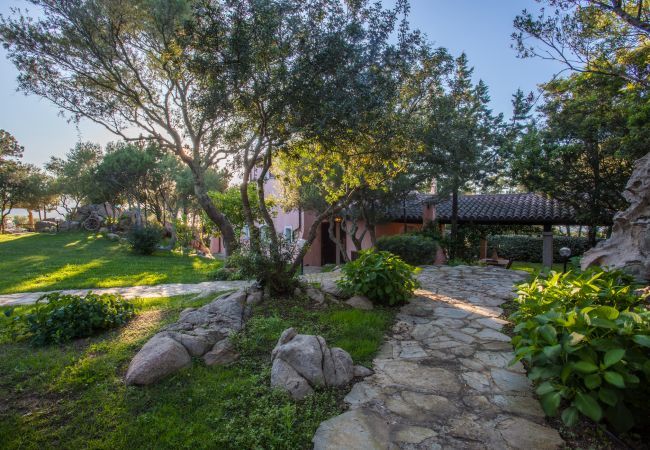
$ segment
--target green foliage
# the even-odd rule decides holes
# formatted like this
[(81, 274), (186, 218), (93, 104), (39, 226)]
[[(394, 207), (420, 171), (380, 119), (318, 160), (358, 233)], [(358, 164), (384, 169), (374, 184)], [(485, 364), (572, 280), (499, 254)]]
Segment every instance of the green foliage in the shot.
[(145, 226), (143, 227), (134, 227), (130, 232), (127, 239), (133, 251), (138, 254), (145, 255), (150, 255), (155, 252), (162, 239), (162, 232), (158, 227), (152, 226)]
[(290, 242), (282, 236), (277, 236), (277, 246), (270, 240), (261, 239), (261, 251), (253, 251), (248, 243), (242, 245), (226, 261), (226, 268), (235, 269), (233, 279), (253, 279), (264, 286), (269, 286), (272, 293), (290, 293), (297, 284), (296, 275), (289, 270), (293, 257), (296, 252), (294, 242)]
[[(233, 186), (221, 192), (213, 191), (209, 193), (209, 195), (216, 208), (224, 213), (238, 234), (247, 224), (243, 206), (241, 192), (239, 186)], [(253, 219), (257, 222), (264, 222), (259, 207), (259, 198), (255, 183), (249, 183), (247, 186), (248, 197), (253, 215)], [(267, 198), (266, 203), (267, 207), (272, 209), (275, 205), (273, 198)], [(203, 214), (205, 223), (210, 223), (205, 212)]]
[(102, 150), (99, 145), (89, 142), (79, 142), (65, 154), (65, 158), (53, 157), (45, 165), (45, 170), (54, 176), (53, 190), (60, 195), (59, 202), (68, 215), (74, 214), (79, 204), (88, 201), (89, 197), (95, 194), (98, 187), (94, 179), (95, 171), (102, 158)]
[(215, 280), (226, 281), (243, 280), (247, 278), (238, 268), (234, 267), (223, 267), (216, 270), (210, 277)]
[[(534, 262), (542, 262), (542, 258), (543, 238), (536, 236), (515, 235), (505, 236), (500, 236), (488, 236), (488, 251), (487, 255), (489, 258), (493, 250), (496, 250), (499, 257), (510, 259), (517, 261)], [(571, 249), (571, 256), (580, 256), (590, 248), (588, 238), (584, 237), (564, 236), (553, 236), (553, 257), (554, 261), (562, 261), (563, 259), (559, 253), (559, 249), (563, 247), (567, 247)], [(475, 246), (475, 251), (478, 255), (478, 246)]]
[(404, 261), (409, 264), (415, 265), (430, 264), (435, 260), (436, 251), (438, 247), (437, 243), (433, 239), (419, 235), (409, 234), (400, 234), (402, 235), (383, 236), (377, 240), (377, 249), (381, 251), (387, 251), (398, 256)]
[(34, 345), (42, 345), (67, 342), (75, 338), (91, 336), (105, 330), (117, 327), (124, 324), (134, 316), (134, 306), (120, 296), (112, 294), (105, 294), (101, 295), (90, 293), (83, 297), (74, 295), (64, 295), (58, 292), (54, 292), (41, 297), (32, 309), (25, 313), (14, 318), (14, 326), (18, 333), (29, 338)]
[(574, 425), (581, 414), (597, 422), (604, 418), (619, 431), (626, 431), (635, 425), (643, 426), (647, 418), (647, 404), (650, 399), (650, 312), (642, 306), (643, 299), (634, 295), (629, 276), (617, 271), (606, 272), (599, 269), (592, 269), (580, 274), (561, 274), (553, 272), (546, 279), (538, 278), (519, 287), (518, 310), (510, 317), (516, 324), (514, 331), (515, 360), (525, 360), (530, 366), (529, 378), (535, 382), (542, 405), (547, 415), (554, 416), (561, 410), (562, 420), (569, 426)]
[(348, 294), (357, 294), (366, 296), (375, 303), (393, 306), (407, 302), (419, 284), (413, 275), (420, 269), (412, 267), (397, 256), (389, 252), (370, 249), (359, 252), (359, 258), (346, 264), (342, 269), (343, 277), (337, 282)]
[[(91, 338), (60, 345), (31, 348), (24, 342), (0, 344), (0, 394), (4, 405), (0, 413), (0, 434), (3, 438), (2, 448), (50, 448), (53, 442), (64, 442), (71, 448), (95, 447), (116, 449), (147, 448), (154, 442), (157, 449), (201, 448), (282, 449), (311, 449), (311, 440), (320, 422), (344, 412), (345, 389), (320, 389), (312, 396), (297, 403), (284, 393), (270, 388), (270, 354), (282, 330), (292, 325), (302, 333), (316, 333), (324, 337), (330, 345), (345, 348), (357, 363), (369, 364), (381, 344), (395, 312), (377, 308), (371, 311), (360, 311), (340, 306), (315, 310), (306, 299), (283, 298), (259, 305), (244, 330), (239, 335), (238, 349), (242, 355), (239, 361), (227, 367), (207, 367), (199, 362), (146, 389), (124, 386), (123, 377), (129, 362), (147, 340), (165, 325), (174, 321), (181, 310), (189, 306), (199, 306), (187, 296), (183, 298), (155, 299), (135, 303), (138, 315), (124, 327)], [(48, 405), (46, 413), (41, 413), (44, 402)]]
[(187, 220), (181, 220), (175, 219), (174, 223), (176, 234), (176, 248), (183, 251), (191, 246), (191, 242), (194, 238), (194, 232), (192, 228), (188, 225)]

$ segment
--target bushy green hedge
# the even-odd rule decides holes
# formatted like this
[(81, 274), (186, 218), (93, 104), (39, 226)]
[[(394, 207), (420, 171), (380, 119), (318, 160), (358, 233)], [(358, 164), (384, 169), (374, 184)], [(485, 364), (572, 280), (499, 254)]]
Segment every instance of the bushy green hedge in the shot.
[[(542, 262), (543, 238), (537, 236), (515, 235), (495, 235), (493, 236), (488, 236), (488, 252), (487, 256), (490, 257), (494, 249), (496, 249), (499, 257), (510, 259), (517, 261), (534, 262)], [(559, 249), (563, 247), (570, 247), (572, 256), (579, 256), (589, 249), (588, 238), (583, 238), (563, 236), (554, 236), (553, 241), (554, 261), (561, 261), (562, 259), (559, 253)], [(478, 246), (475, 251), (477, 255), (479, 251)]]
[(418, 269), (406, 263), (396, 255), (389, 252), (371, 249), (359, 252), (359, 258), (346, 264), (342, 268), (343, 277), (337, 283), (348, 295), (363, 295), (367, 297), (373, 302), (379, 304), (396, 305), (404, 303), (413, 295), (414, 290), (418, 287), (418, 283), (414, 276)]
[(648, 426), (647, 406), (650, 401), (650, 312), (643, 305), (644, 299), (634, 294), (630, 278), (619, 271), (606, 272), (599, 269), (592, 269), (577, 275), (572, 273), (562, 274), (553, 272), (546, 278), (538, 278), (519, 287), (518, 310), (510, 317), (516, 324), (514, 331), (515, 360), (526, 360), (530, 369), (528, 377), (537, 384), (536, 390), (546, 415), (555, 416), (561, 411), (561, 418), (567, 426), (574, 425), (581, 414), (597, 422), (604, 419), (619, 431), (626, 431), (635, 425), (641, 427)]
[(399, 256), (403, 260), (408, 263), (414, 265), (431, 264), (435, 259), (436, 251), (438, 246), (435, 240), (426, 236), (411, 234), (402, 234), (400, 235), (384, 236), (378, 239), (376, 247), (381, 251), (387, 251)]
[(107, 294), (100, 295), (89, 293), (84, 297), (75, 295), (66, 295), (56, 292), (45, 295), (39, 299), (32, 310), (14, 318), (14, 327), (20, 335), (25, 335), (34, 345), (42, 345), (65, 342), (77, 338), (91, 336), (99, 332), (122, 325), (135, 315), (134, 306), (119, 295)]

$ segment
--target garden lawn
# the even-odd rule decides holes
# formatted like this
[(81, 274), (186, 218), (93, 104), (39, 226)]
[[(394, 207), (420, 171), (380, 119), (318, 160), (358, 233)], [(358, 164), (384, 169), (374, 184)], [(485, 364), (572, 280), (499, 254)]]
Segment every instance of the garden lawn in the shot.
[[(514, 261), (509, 269), (516, 270), (520, 270), (528, 272), (531, 274), (537, 274), (545, 267), (540, 263), (526, 262)], [(559, 272), (563, 272), (563, 263), (552, 263), (552, 270)], [(572, 268), (569, 263), (566, 270), (571, 270)]]
[[(317, 309), (306, 299), (274, 300), (270, 305), (258, 307), (245, 330), (233, 339), (242, 357), (229, 367), (207, 367), (198, 360), (190, 367), (150, 387), (126, 387), (122, 380), (129, 362), (146, 340), (164, 325), (176, 320), (180, 311), (189, 306), (197, 306), (207, 300), (192, 301), (190, 296), (163, 299), (136, 302), (138, 314), (128, 325), (94, 338), (78, 340), (65, 345), (34, 348), (25, 343), (0, 342), (0, 433), (3, 449), (33, 449), (58, 447), (119, 449), (128, 448), (209, 448), (230, 449), (275, 448), (290, 449), (311, 448), (311, 439), (320, 422), (342, 412), (345, 390), (322, 390), (296, 404), (285, 393), (270, 389), (270, 353), (282, 331), (291, 325), (302, 333), (317, 333), (325, 337), (329, 344), (342, 347), (351, 353), (355, 362), (368, 365), (381, 344), (384, 333), (393, 321), (393, 312), (386, 310), (361, 311), (340, 307)], [(24, 312), (28, 307), (19, 307), (13, 313)], [(9, 318), (1, 318), (0, 327), (7, 322)]]
[(148, 256), (133, 254), (127, 245), (109, 241), (100, 235), (81, 233), (62, 233), (54, 235), (46, 234), (0, 235), (0, 294), (23, 292), (81, 288), (102, 288), (124, 286), (152, 285), (167, 283), (193, 283), (207, 281), (211, 273), (221, 266), (220, 261), (163, 252)]

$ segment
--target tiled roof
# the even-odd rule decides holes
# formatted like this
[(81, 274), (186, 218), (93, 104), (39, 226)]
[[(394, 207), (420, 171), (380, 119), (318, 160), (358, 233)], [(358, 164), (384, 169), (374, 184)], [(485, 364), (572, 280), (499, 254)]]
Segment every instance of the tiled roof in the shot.
[[(558, 201), (533, 193), (518, 193), (516, 194), (497, 194), (463, 195), (459, 196), (458, 221), (463, 222), (502, 224), (576, 224), (577, 220), (575, 212), (573, 208)], [(436, 219), (442, 223), (449, 223), (452, 215), (452, 202), (450, 198), (436, 204)]]
[[(379, 205), (379, 209), (385, 220), (397, 222), (422, 223), (423, 217), (423, 208), (426, 202), (431, 202), (435, 197), (435, 195), (412, 191), (390, 205)], [(349, 209), (354, 209), (354, 204)]]

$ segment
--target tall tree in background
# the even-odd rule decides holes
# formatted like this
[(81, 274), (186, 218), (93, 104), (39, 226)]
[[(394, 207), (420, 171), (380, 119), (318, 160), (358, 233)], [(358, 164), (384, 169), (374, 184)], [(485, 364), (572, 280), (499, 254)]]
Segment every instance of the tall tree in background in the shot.
[(47, 212), (56, 208), (57, 201), (59, 197), (54, 188), (54, 179), (39, 169), (33, 166), (28, 166), (28, 170), (24, 182), (17, 204), (18, 207), (26, 208), (28, 215), (28, 221), (30, 229), (34, 231), (34, 218), (33, 211), (38, 211), (39, 219), (47, 217)]
[[(512, 176), (528, 189), (543, 192), (574, 207), (580, 219), (590, 224), (600, 224), (610, 219), (613, 212), (623, 208), (625, 203), (621, 193), (631, 172), (634, 161), (645, 154), (650, 146), (650, 110), (640, 90), (625, 89), (626, 82), (621, 78), (589, 73), (576, 73), (567, 78), (555, 80), (543, 85), (544, 103), (539, 109), (541, 116), (538, 121), (531, 121), (514, 146), (514, 156), (512, 160)], [(590, 227), (589, 241), (593, 246), (596, 240), (595, 227)]]
[(0, 165), (0, 233), (5, 233), (5, 219), (10, 214), (12, 209), (19, 206), (24, 197), (29, 185), (30, 174), (37, 169), (33, 166), (16, 161), (6, 161)]
[(425, 147), (422, 157), (424, 166), (436, 177), (439, 190), (443, 193), (451, 193), (452, 201), (452, 211), (451, 226), (452, 244), (449, 255), (454, 259), (458, 248), (458, 199), (461, 192), (471, 186), (478, 184), (488, 171), (495, 147), (499, 142), (499, 132), (501, 125), (501, 116), (494, 116), (488, 107), (489, 101), (487, 87), (481, 80), (475, 85), (471, 79), (473, 69), (469, 67), (466, 55), (463, 54), (455, 60), (454, 69), (444, 94), (431, 96), (427, 105), (427, 114), (423, 119), (423, 140)]
[(0, 164), (9, 160), (13, 160), (21, 158), (23, 153), (23, 146), (19, 145), (15, 137), (8, 132), (4, 130), (0, 129)]
[(514, 46), (521, 57), (536, 57), (558, 61), (568, 70), (616, 77), (621, 78), (630, 83), (650, 88), (650, 67), (647, 63), (650, 59), (650, 2), (645, 0), (537, 0), (551, 7), (537, 15), (525, 10), (514, 20), (515, 33), (513, 33)]
[(65, 158), (51, 157), (50, 161), (45, 164), (45, 168), (54, 178), (54, 189), (60, 196), (58, 204), (64, 216), (71, 218), (76, 212), (81, 203), (89, 199), (94, 193), (95, 186), (93, 180), (95, 169), (102, 159), (102, 151), (100, 145), (89, 142), (81, 142), (66, 153)]

